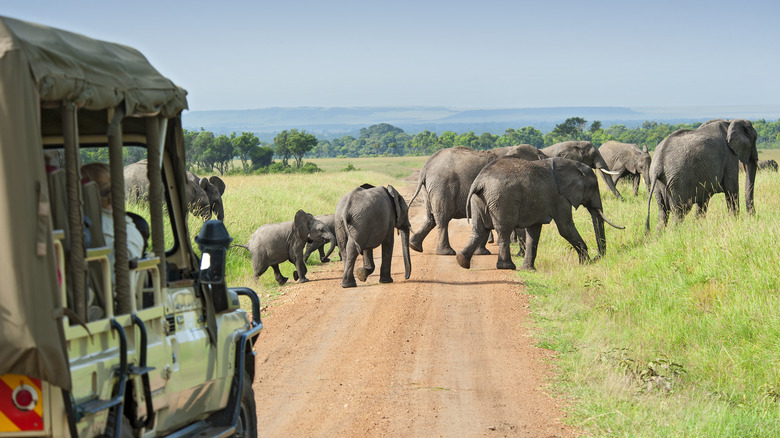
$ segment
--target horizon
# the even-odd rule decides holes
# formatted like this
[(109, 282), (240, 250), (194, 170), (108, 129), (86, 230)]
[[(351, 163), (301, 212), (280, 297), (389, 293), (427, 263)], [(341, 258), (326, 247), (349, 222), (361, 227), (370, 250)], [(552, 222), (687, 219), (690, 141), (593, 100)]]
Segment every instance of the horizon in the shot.
[(439, 107), (463, 109), (505, 108), (762, 106), (780, 102), (780, 88), (775, 85), (780, 66), (780, 29), (774, 21), (780, 13), (780, 3), (767, 0), (746, 0), (737, 7), (723, 0), (680, 2), (664, 0), (650, 4), (608, 0), (594, 4), (563, 0), (540, 3), (487, 0), (476, 5), (462, 0), (398, 1), (390, 5), (348, 0), (326, 3), (310, 0), (291, 3), (234, 1), (219, 2), (137, 0), (133, 9), (94, 0), (32, 0), (4, 5), (4, 15), (131, 46), (142, 52), (161, 73), (188, 91), (190, 111), (246, 110), (256, 108), (337, 107)]

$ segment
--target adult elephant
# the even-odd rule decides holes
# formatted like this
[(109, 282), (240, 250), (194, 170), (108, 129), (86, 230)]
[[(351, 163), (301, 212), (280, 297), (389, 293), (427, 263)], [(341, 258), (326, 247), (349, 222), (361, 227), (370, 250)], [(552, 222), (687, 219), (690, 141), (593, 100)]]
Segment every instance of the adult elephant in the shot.
[(271, 266), (274, 272), (275, 279), (279, 285), (285, 284), (288, 278), (283, 276), (279, 268), (279, 264), (290, 260), (295, 266), (294, 279), (301, 283), (309, 281), (306, 277), (307, 270), (303, 253), (304, 247), (307, 242), (325, 242), (334, 238), (327, 226), (302, 210), (298, 210), (294, 216), (293, 221), (265, 224), (256, 229), (245, 247), (251, 254), (254, 277), (258, 278)]
[(594, 169), (598, 169), (602, 175), (604, 181), (609, 189), (617, 198), (623, 200), (622, 196), (617, 189), (614, 182), (608, 175), (614, 175), (597, 148), (590, 141), (564, 141), (566, 142), (557, 143), (540, 150), (549, 157), (557, 157), (566, 158), (581, 162)]
[(696, 203), (698, 216), (705, 214), (711, 196), (721, 192), (725, 193), (728, 211), (736, 215), (739, 211), (739, 162), (743, 163), (746, 169), (745, 184), (746, 209), (749, 214), (754, 214), (754, 186), (757, 167), (756, 131), (749, 120), (727, 120), (717, 119), (706, 122), (694, 130), (684, 129), (673, 132), (659, 144), (655, 151), (650, 169), (651, 195), (648, 201), (648, 211), (645, 228), (649, 230), (650, 203), (654, 194), (657, 200), (659, 217), (658, 228), (666, 226), (671, 211), (681, 221)]
[[(451, 247), (448, 236), (448, 225), (450, 220), (466, 218), (466, 198), (472, 182), (485, 165), (502, 156), (510, 155), (529, 160), (548, 158), (532, 145), (520, 145), (484, 151), (479, 151), (464, 147), (456, 147), (439, 150), (428, 159), (421, 169), (418, 179), (418, 186), (409, 204), (410, 206), (419, 193), (424, 192), (425, 201), (425, 222), (411, 235), (409, 247), (415, 251), (422, 252), (424, 240), (434, 227), (438, 229), (438, 237), (436, 255), (455, 255), (455, 250)], [(483, 244), (477, 254), (490, 254)]]
[(363, 254), (363, 267), (357, 269), (357, 276), (362, 282), (374, 271), (373, 250), (381, 245), (382, 256), (379, 283), (392, 283), (391, 268), (395, 229), (400, 233), (405, 272), (404, 279), (410, 278), (411, 266), (409, 250), (409, 235), (411, 226), (408, 217), (408, 206), (403, 198), (392, 186), (382, 187), (375, 187), (369, 184), (365, 184), (347, 193), (338, 201), (335, 214), (336, 237), (344, 262), (344, 270), (341, 287), (356, 287), (354, 268), (358, 254)]
[(510, 234), (517, 228), (526, 228), (526, 250), (522, 269), (533, 270), (542, 225), (554, 220), (559, 232), (577, 251), (580, 263), (586, 263), (589, 259), (587, 246), (575, 227), (572, 215), (572, 207), (585, 206), (591, 214), (600, 257), (606, 253), (605, 221), (614, 227), (623, 229), (608, 220), (604, 215), (597, 178), (590, 167), (576, 161), (563, 158), (554, 158), (536, 161), (528, 161), (509, 156), (498, 159), (484, 167), (472, 184), (467, 198), (474, 216), (470, 240), (457, 256), (459, 266), (469, 269), (471, 256), (490, 229), (496, 229), (499, 249), (497, 269), (516, 269), (510, 254)]
[[(213, 214), (220, 220), (224, 220), (224, 208), (222, 197), (226, 186), (222, 179), (216, 176), (208, 178), (198, 178), (193, 172), (188, 172), (185, 188), (185, 196), (189, 211), (204, 220), (210, 220)], [(135, 162), (124, 167), (125, 191), (126, 199), (135, 202), (148, 202), (148, 190), (149, 182), (147, 178), (147, 159)]]
[(610, 170), (619, 174), (611, 176), (612, 181), (616, 185), (621, 178), (627, 177), (632, 180), (634, 196), (638, 196), (638, 191), (640, 180), (640, 175), (645, 182), (648, 195), (650, 191), (650, 185), (649, 170), (651, 162), (651, 158), (647, 151), (641, 149), (635, 144), (623, 143), (615, 141), (608, 141), (599, 147), (598, 151), (602, 156)]

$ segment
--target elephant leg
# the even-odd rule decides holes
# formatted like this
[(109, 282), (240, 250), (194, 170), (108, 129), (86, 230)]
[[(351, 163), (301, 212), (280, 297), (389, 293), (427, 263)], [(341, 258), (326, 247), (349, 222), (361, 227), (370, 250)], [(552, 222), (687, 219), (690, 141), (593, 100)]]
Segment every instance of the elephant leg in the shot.
[(279, 268), (279, 264), (273, 264), (271, 266), (274, 272), (275, 279), (279, 285), (283, 285), (287, 282), (288, 278), (283, 276)]
[(344, 270), (341, 285), (343, 288), (356, 287), (357, 285), (354, 274), (354, 267), (358, 254), (357, 247), (350, 241), (348, 241), (345, 246), (344, 250)]
[(312, 253), (316, 250), (315, 245), (316, 244), (311, 243), (307, 243), (305, 247), (304, 256), (304, 261), (307, 261)]
[(428, 211), (425, 218), (425, 221), (417, 231), (413, 233), (410, 238), (409, 247), (413, 250), (419, 252), (423, 252), (423, 247), (422, 245), (423, 241), (427, 236), (436, 226), (436, 222), (431, 212)]
[(568, 217), (560, 218), (556, 218), (555, 222), (560, 235), (570, 243), (577, 253), (581, 264), (584, 264), (590, 261), (588, 254), (587, 246), (577, 230), (570, 215)]
[(456, 259), (458, 263), (462, 268), (469, 269), (471, 257), (475, 254), (480, 245), (483, 245), (487, 241), (489, 230), (485, 229), (482, 221), (475, 219), (472, 223), (472, 229), (470, 238), (465, 247), (457, 254)]
[(451, 246), (449, 241), (448, 230), (448, 225), (450, 218), (445, 221), (440, 221), (437, 223), (438, 235), (438, 239), (436, 253), (438, 255), (455, 255), (456, 253)]
[(300, 283), (304, 283), (310, 281), (306, 277), (307, 272), (307, 268), (303, 259), (298, 260), (293, 260), (294, 266), (295, 264), (296, 270), (293, 274), (294, 279)]
[(502, 269), (515, 270), (516, 266), (511, 259), (510, 242), (510, 236), (513, 229), (498, 229), (497, 232), (498, 254), (498, 258), (496, 266), (497, 269)]
[(632, 179), (633, 181), (633, 188), (634, 196), (638, 196), (638, 192), (640, 184), (640, 177), (637, 173), (637, 175), (633, 175)]
[(734, 215), (738, 215), (739, 211), (739, 189), (738, 174), (733, 176), (733, 177), (726, 174), (723, 179), (723, 187), (728, 211)]
[(484, 236), (476, 249), (474, 254), (479, 255), (491, 255), (491, 251), (486, 248), (486, 243), (488, 243), (493, 236), (492, 230), (487, 230)]
[(324, 244), (322, 247), (321, 245), (318, 249), (320, 260), (322, 263), (326, 263), (329, 262), (329, 258), (326, 256), (324, 248)]
[(526, 250), (526, 230), (519, 228), (514, 231), (518, 244), (518, 251), (516, 255), (519, 257), (524, 257)]
[(525, 255), (521, 269), (525, 270), (534, 271), (536, 270), (534, 265), (542, 227), (541, 223), (525, 229), (525, 236), (526, 234), (525, 243), (526, 247), (525, 250)]
[(363, 251), (363, 267), (356, 268), (357, 279), (361, 281), (361, 282), (365, 282), (367, 278), (375, 269), (375, 265), (373, 259), (373, 249), (367, 249)]
[(660, 230), (667, 226), (670, 213), (670, 206), (666, 187), (664, 183), (660, 181), (656, 181), (655, 196), (658, 208), (658, 221), (657, 228)]
[(394, 281), (391, 277), (391, 266), (394, 242), (392, 232), (387, 240), (381, 245), (382, 259), (380, 269), (380, 274), (379, 283), (391, 283)]

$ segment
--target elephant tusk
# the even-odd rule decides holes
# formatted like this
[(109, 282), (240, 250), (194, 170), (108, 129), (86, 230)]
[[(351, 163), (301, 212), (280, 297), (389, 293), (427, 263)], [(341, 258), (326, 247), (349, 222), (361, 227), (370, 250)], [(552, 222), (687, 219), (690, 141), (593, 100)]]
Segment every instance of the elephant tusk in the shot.
[(600, 168), (599, 170), (604, 173), (606, 174), (615, 175), (620, 175), (620, 172), (613, 171), (607, 170)]
[(606, 218), (601, 210), (598, 210), (600, 217), (606, 222), (613, 227), (617, 229), (621, 229), (621, 230), (625, 229), (625, 227), (615, 224), (612, 222), (607, 218)]

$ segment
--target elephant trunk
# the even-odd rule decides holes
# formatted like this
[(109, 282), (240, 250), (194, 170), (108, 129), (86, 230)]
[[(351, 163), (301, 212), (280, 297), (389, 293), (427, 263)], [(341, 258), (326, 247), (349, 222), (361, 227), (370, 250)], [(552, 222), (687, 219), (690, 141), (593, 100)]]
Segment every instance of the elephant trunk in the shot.
[(607, 186), (614, 195), (619, 199), (623, 199), (622, 195), (620, 194), (610, 176), (609, 175), (615, 174), (609, 168), (603, 160), (596, 160), (594, 163), (595, 168), (599, 170), (601, 174), (602, 178)]
[(599, 257), (605, 256), (607, 243), (606, 244), (605, 228), (604, 223), (605, 221), (600, 209), (588, 209), (591, 215), (598, 248)]
[(409, 237), (410, 231), (408, 227), (404, 229), (400, 229), (399, 232), (401, 239), (401, 244), (404, 263), (405, 271), (404, 278), (409, 280), (411, 272), (411, 265), (409, 247)]
[(757, 161), (751, 159), (746, 166), (745, 187), (746, 210), (749, 215), (754, 215), (754, 188), (755, 180), (757, 169)]

